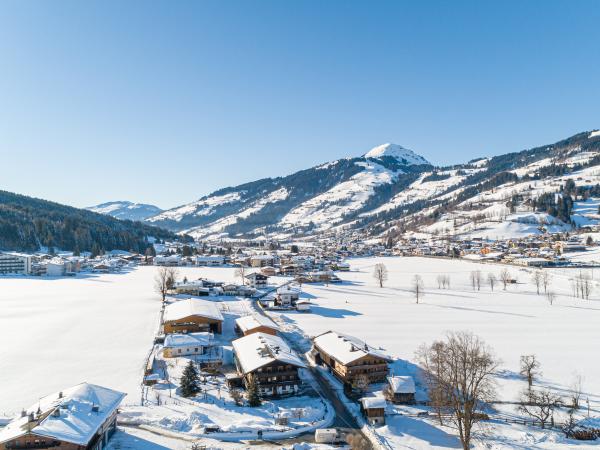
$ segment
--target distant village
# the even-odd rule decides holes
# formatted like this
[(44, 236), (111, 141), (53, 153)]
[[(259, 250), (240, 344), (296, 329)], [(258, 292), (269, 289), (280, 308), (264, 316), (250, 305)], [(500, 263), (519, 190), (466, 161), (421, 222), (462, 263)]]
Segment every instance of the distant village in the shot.
[(348, 270), (347, 258), (370, 256), (413, 256), (455, 258), (462, 258), (475, 261), (503, 263), (531, 267), (589, 267), (597, 264), (588, 262), (583, 263), (572, 259), (572, 255), (584, 252), (598, 245), (589, 234), (581, 232), (577, 234), (561, 233), (535, 235), (514, 239), (488, 240), (481, 238), (433, 237), (424, 238), (414, 237), (402, 238), (392, 244), (373, 243), (352, 235), (342, 239), (324, 239), (305, 242), (301, 245), (262, 241), (233, 243), (200, 243), (192, 244), (170, 243), (154, 244), (143, 255), (120, 250), (93, 256), (90, 252), (83, 252), (77, 256), (69, 252), (27, 254), (14, 252), (0, 253), (0, 275), (20, 275), (58, 277), (65, 276), (75, 276), (79, 273), (113, 273), (135, 265), (149, 265), (174, 267), (241, 266), (260, 270), (261, 274), (268, 276), (280, 275), (297, 277), (299, 282), (339, 281), (334, 272)]

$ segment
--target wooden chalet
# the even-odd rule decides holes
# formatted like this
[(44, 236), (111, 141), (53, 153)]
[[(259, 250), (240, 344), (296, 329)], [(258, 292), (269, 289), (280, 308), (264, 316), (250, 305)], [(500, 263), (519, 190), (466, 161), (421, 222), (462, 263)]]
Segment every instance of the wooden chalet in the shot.
[(192, 298), (184, 300), (180, 300), (167, 305), (164, 312), (163, 320), (164, 334), (179, 333), (189, 333), (204, 332), (221, 333), (222, 329), (223, 317), (217, 305), (213, 302), (206, 300)]
[(306, 366), (295, 352), (290, 348), (282, 338), (264, 333), (254, 333), (232, 341), (236, 366), (247, 388), (248, 387), (250, 374), (254, 376), (258, 384), (261, 396), (269, 397), (295, 394), (299, 389), (301, 381), (297, 370)]
[(42, 398), (27, 410), (22, 412), (21, 417), (14, 420), (0, 430), (0, 450), (27, 449), (42, 449), (57, 448), (67, 450), (102, 450), (107, 448), (109, 440), (116, 428), (117, 409), (126, 394), (93, 384), (83, 383), (60, 392)]
[(385, 382), (388, 374), (388, 364), (392, 360), (380, 351), (375, 349), (357, 338), (333, 331), (329, 331), (313, 338), (313, 347), (311, 352), (317, 364), (324, 364), (329, 367), (334, 375), (346, 384), (352, 386), (359, 375), (366, 375), (370, 383)]

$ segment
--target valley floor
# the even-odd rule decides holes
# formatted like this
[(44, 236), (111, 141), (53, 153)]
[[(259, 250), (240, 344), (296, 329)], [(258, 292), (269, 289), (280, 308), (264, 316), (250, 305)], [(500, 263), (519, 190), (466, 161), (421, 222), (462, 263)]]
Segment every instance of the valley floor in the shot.
[[(306, 345), (307, 338), (331, 329), (356, 336), (398, 358), (391, 369), (397, 375), (417, 373), (415, 352), (421, 344), (441, 338), (446, 330), (470, 330), (484, 339), (503, 362), (497, 380), (497, 399), (506, 403), (494, 405), (498, 414), (507, 417), (517, 417), (515, 401), (526, 384), (518, 373), (520, 355), (535, 354), (542, 364), (543, 375), (536, 384), (546, 386), (567, 397), (576, 373), (583, 377), (584, 404), (588, 398), (592, 417), (600, 415), (600, 362), (598, 358), (600, 307), (600, 270), (594, 273), (594, 291), (589, 301), (571, 297), (570, 280), (577, 272), (569, 269), (551, 270), (553, 280), (550, 289), (558, 296), (551, 306), (544, 295), (537, 295), (529, 270), (512, 267), (443, 259), (394, 257), (351, 259), (351, 272), (340, 273), (343, 283), (303, 285), (303, 296), (312, 302), (311, 313), (271, 313), (283, 326), (286, 336)], [(140, 267), (128, 273), (57, 279), (21, 278), (0, 278), (0, 337), (5, 345), (0, 346), (0, 400), (0, 412), (14, 413), (33, 403), (42, 395), (85, 380), (128, 392), (126, 404), (133, 405), (140, 402), (140, 385), (144, 362), (156, 330), (160, 303), (153, 289), (154, 267)], [(432, 420), (397, 415), (389, 417), (386, 425), (376, 431), (391, 448), (455, 448), (459, 444), (452, 429), (440, 427)], [(569, 444), (586, 449), (589, 444), (564, 441), (561, 433), (488, 421), (478, 432), (477, 448), (562, 448)], [(485, 279), (489, 271), (497, 275), (506, 267), (519, 282), (504, 289), (499, 282), (493, 292), (485, 282), (478, 291), (471, 288), (469, 273), (480, 269)], [(234, 268), (180, 268), (180, 275), (190, 279), (201, 277), (224, 281), (234, 281)], [(425, 295), (417, 305), (410, 288), (414, 274), (421, 274), (425, 284)], [(384, 288), (379, 288), (372, 274), (374, 265), (380, 261), (387, 266), (389, 277)], [(437, 289), (437, 275), (450, 275), (451, 289)], [(127, 448), (137, 432), (121, 431), (121, 448)], [(146, 448), (178, 448), (157, 443)], [(142, 437), (152, 443), (153, 433)]]

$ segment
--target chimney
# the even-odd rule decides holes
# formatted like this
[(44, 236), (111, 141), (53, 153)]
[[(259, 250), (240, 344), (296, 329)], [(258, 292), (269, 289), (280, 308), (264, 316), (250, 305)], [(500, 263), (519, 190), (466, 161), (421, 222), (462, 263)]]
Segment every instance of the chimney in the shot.
[(31, 412), (28, 417), (28, 422), (33, 422), (35, 421), (34, 414), (35, 413)]
[(61, 390), (58, 394), (58, 398), (61, 399), (59, 398), (63, 398), (63, 393)]
[(99, 405), (92, 405), (92, 412), (97, 412), (95, 413), (99, 412)]
[(21, 416), (22, 418), (27, 416), (27, 414), (26, 410), (22, 409), (21, 414)]
[(53, 410), (52, 415), (54, 417), (60, 417), (60, 407), (59, 409), (58, 407)]

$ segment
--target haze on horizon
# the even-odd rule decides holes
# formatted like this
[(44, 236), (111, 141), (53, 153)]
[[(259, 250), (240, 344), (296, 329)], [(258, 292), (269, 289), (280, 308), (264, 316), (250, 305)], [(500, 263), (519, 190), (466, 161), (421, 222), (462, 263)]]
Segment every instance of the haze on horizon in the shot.
[(113, 200), (132, 200), (168, 208), (194, 200), (214, 190), (270, 176), (281, 176), (341, 157), (358, 156), (385, 142), (401, 144), (436, 164), (445, 165), (555, 142), (578, 132), (599, 128), (600, 62), (596, 56), (600, 35), (600, 3), (593, 1), (567, 2), (497, 2), (323, 2), (161, 1), (54, 2), (10, 0), (0, 3), (0, 156), (2, 163), (2, 189), (82, 207)]

